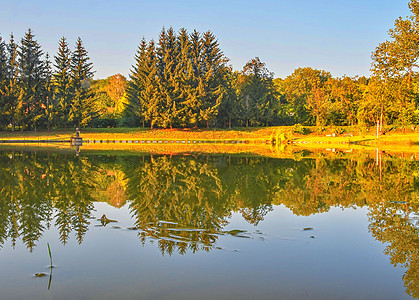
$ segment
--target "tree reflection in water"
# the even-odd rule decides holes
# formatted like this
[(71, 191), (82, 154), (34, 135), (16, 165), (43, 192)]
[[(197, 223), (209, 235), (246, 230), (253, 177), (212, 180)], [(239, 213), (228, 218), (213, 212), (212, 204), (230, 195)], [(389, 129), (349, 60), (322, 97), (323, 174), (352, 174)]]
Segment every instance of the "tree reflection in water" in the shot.
[(418, 162), (388, 157), (378, 165), (376, 160), (364, 154), (346, 159), (329, 159), (318, 156), (314, 158), (297, 160), (239, 156), (174, 156), (150, 155), (138, 156), (76, 155), (42, 152), (9, 152), (0, 153), (0, 247), (9, 239), (13, 246), (19, 238), (31, 252), (45, 231), (53, 224), (58, 230), (62, 244), (66, 244), (73, 232), (78, 243), (82, 243), (92, 218), (95, 201), (105, 201), (116, 207), (122, 207), (127, 201), (134, 224), (132, 229), (137, 230), (140, 241), (157, 240), (159, 250), (164, 254), (211, 251), (233, 212), (239, 212), (248, 223), (257, 225), (274, 206), (283, 204), (296, 215), (309, 215), (326, 212), (332, 207), (356, 207), (369, 206), (369, 229), (375, 239), (386, 244), (386, 253), (394, 265), (400, 264), (408, 269), (403, 277), (408, 295), (419, 297), (419, 234), (417, 225), (419, 209), (419, 183)]

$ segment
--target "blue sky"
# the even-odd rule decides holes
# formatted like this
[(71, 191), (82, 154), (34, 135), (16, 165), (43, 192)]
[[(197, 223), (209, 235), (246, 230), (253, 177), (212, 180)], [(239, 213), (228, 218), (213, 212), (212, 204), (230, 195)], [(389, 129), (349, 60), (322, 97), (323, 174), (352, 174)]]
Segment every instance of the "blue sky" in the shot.
[(172, 26), (175, 30), (185, 27), (190, 33), (194, 28), (202, 32), (210, 30), (215, 34), (223, 51), (235, 70), (241, 70), (245, 63), (252, 58), (258, 56), (277, 77), (286, 78), (295, 68), (308, 66), (329, 71), (334, 76), (350, 75), (369, 75), (372, 52), (378, 44), (388, 38), (387, 31), (394, 25), (394, 21), (398, 16), (406, 17), (410, 13), (407, 0), (283, 0), (201, 1), (180, 0), (174, 1), (152, 0), (142, 1), (126, 0), (114, 1), (100, 0), (88, 1), (70, 0), (10, 1), (0, 0), (0, 35), (7, 40), (11, 31), (19, 41), (28, 28), (32, 29), (45, 52), (49, 52), (51, 56), (56, 54), (59, 37), (66, 36), (72, 49), (78, 36), (82, 38), (94, 65), (95, 78), (103, 78), (118, 73), (128, 75), (132, 64), (134, 55), (141, 38), (156, 39), (163, 26), (168, 27)]

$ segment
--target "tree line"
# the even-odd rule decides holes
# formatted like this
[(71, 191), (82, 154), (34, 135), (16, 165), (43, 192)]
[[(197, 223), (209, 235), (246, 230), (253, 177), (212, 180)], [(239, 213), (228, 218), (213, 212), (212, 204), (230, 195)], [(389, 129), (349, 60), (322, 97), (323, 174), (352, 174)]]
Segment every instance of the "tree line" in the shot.
[(78, 37), (74, 50), (70, 50), (65, 36), (60, 39), (57, 53), (51, 61), (48, 53), (44, 54), (39, 43), (35, 39), (33, 32), (29, 29), (18, 44), (11, 33), (8, 43), (0, 37), (0, 124), (2, 128), (35, 130), (39, 128), (63, 127), (88, 125), (89, 120), (94, 117), (94, 111), (88, 102), (93, 98), (89, 89), (93, 77), (92, 64), (81, 39)]
[(297, 124), (323, 126), (329, 125), (340, 126), (352, 125), (371, 126), (378, 123), (405, 127), (419, 124), (419, 78), (418, 74), (419, 46), (415, 41), (419, 39), (419, 0), (411, 0), (409, 4), (412, 14), (405, 19), (397, 19), (393, 28), (389, 30), (390, 39), (380, 44), (373, 53), (370, 77), (333, 77), (330, 72), (306, 67), (298, 68), (284, 79), (277, 78), (258, 57), (249, 60), (241, 71), (233, 70), (212, 31), (201, 33), (196, 30), (189, 33), (183, 28), (177, 32), (172, 28), (161, 30), (157, 41), (141, 39), (128, 79), (118, 73), (105, 79), (93, 80), (93, 66), (80, 39), (78, 39), (74, 51), (70, 51), (65, 37), (60, 40), (57, 53), (52, 64), (29, 29), (19, 45), (14, 42), (13, 34), (7, 44), (0, 38), (0, 127), (13, 129), (60, 128), (83, 126), (98, 127), (145, 127), (156, 128), (213, 127), (289, 125)]

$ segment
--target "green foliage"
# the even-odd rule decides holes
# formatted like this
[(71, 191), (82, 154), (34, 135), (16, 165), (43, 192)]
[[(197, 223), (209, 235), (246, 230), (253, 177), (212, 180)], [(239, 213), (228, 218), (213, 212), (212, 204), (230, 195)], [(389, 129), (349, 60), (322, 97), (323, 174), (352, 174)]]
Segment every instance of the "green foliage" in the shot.
[(385, 117), (389, 123), (396, 123), (405, 126), (414, 122), (413, 114), (418, 104), (416, 99), (418, 92), (416, 88), (417, 80), (417, 67), (419, 59), (419, 44), (416, 42), (419, 38), (419, 2), (416, 0), (409, 1), (409, 7), (412, 14), (405, 19), (401, 18), (396, 19), (394, 27), (388, 31), (390, 40), (380, 43), (373, 54), (372, 70), (375, 78), (386, 90), (381, 97), (377, 97), (381, 105), (380, 114), (381, 121)]
[(52, 118), (56, 126), (62, 126), (66, 128), (68, 124), (68, 117), (71, 107), (71, 100), (73, 91), (73, 87), (71, 85), (71, 52), (69, 48), (65, 37), (62, 37), (59, 42), (58, 53), (54, 57), (55, 64), (54, 65), (56, 71), (53, 75), (53, 88), (54, 86), (53, 100), (51, 104)]
[(94, 107), (93, 94), (92, 96), (91, 90), (89, 90), (93, 76), (93, 64), (91, 63), (86, 50), (83, 45), (81, 38), (78, 38), (76, 44), (75, 49), (72, 54), (70, 63), (71, 69), (71, 76), (72, 96), (69, 114), (69, 121), (76, 127), (86, 126), (95, 116), (96, 111)]
[(397, 18), (393, 28), (389, 30), (389, 40), (379, 44), (372, 57), (372, 77), (349, 77), (333, 78), (329, 72), (308, 67), (298, 68), (284, 79), (276, 78), (259, 58), (250, 59), (241, 72), (232, 70), (213, 33), (209, 31), (203, 33), (193, 30), (190, 34), (183, 28), (176, 32), (171, 28), (162, 30), (156, 42), (142, 39), (135, 55), (134, 62), (128, 80), (118, 73), (105, 79), (93, 80), (93, 66), (80, 38), (76, 42), (75, 51), (70, 51), (65, 37), (60, 39), (57, 52), (53, 60), (53, 68), (30, 29), (21, 40), (20, 45), (15, 42), (12, 34), (7, 45), (0, 36), (0, 129), (15, 130), (35, 130), (40, 127), (49, 129), (73, 126), (113, 127), (120, 126), (161, 128), (184, 127), (216, 127), (289, 125), (300, 124), (308, 126), (356, 126), (395, 125), (405, 128), (418, 123), (419, 91), (419, 76), (417, 69), (419, 58), (419, 46), (415, 41), (419, 40), (419, 1), (411, 0), (409, 6), (412, 14), (406, 18)]
[(52, 255), (49, 243), (47, 241), (48, 255), (49, 253), (50, 264), (50, 268), (54, 267), (53, 266), (52, 261)]
[(22, 40), (18, 52), (19, 86), (18, 118), (22, 125), (36, 130), (37, 126), (42, 124), (46, 115), (45, 113), (46, 103), (45, 91), (46, 69), (46, 64), (42, 57), (43, 53), (39, 44), (34, 38), (35, 37), (30, 28)]
[(310, 131), (307, 127), (305, 127), (300, 124), (295, 124), (292, 128), (292, 132), (298, 134), (305, 135), (311, 132)]
[(151, 128), (156, 126), (165, 128), (170, 127), (206, 125), (208, 127), (215, 119), (218, 114), (223, 99), (228, 97), (228, 81), (229, 70), (226, 66), (227, 60), (222, 53), (215, 37), (210, 31), (206, 32), (202, 35), (195, 30), (192, 34), (188, 35), (185, 29), (181, 29), (177, 36), (171, 27), (167, 31), (163, 28), (156, 47), (152, 40), (148, 43), (143, 39), (139, 45), (135, 59), (135, 64), (131, 71), (127, 94), (127, 110), (131, 110), (125, 116), (148, 123)]
[(243, 80), (240, 90), (241, 109), (246, 121), (246, 126), (250, 124), (258, 126), (263, 125), (267, 125), (273, 120), (273, 109), (275, 100), (273, 82), (273, 74), (267, 69), (265, 64), (261, 62), (259, 58), (257, 57), (248, 62), (244, 67), (242, 72)]

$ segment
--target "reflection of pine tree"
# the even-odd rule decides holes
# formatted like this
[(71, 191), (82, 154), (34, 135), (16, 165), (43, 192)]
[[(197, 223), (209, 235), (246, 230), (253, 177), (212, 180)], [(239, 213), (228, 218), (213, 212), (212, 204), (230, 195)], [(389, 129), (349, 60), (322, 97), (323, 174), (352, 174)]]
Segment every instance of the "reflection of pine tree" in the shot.
[(81, 243), (90, 223), (91, 213), (93, 208), (91, 192), (93, 185), (90, 181), (92, 177), (91, 174), (95, 169), (88, 160), (81, 158), (75, 161), (69, 160), (64, 161), (55, 172), (57, 174), (52, 179), (55, 191), (67, 191), (64, 193), (60, 193), (55, 196), (54, 206), (57, 210), (56, 217), (56, 226), (59, 228), (61, 241), (66, 244), (69, 233), (74, 229), (78, 242)]
[(3, 197), (0, 201), (0, 246), (4, 243), (5, 238), (10, 238), (13, 246), (20, 237), (31, 252), (35, 246), (37, 242), (42, 236), (45, 229), (49, 227), (54, 213), (56, 218), (55, 224), (60, 232), (60, 238), (63, 243), (67, 242), (70, 232), (74, 230), (77, 236), (77, 240), (81, 242), (89, 224), (90, 213), (93, 208), (91, 193), (93, 184), (90, 174), (96, 169), (88, 161), (82, 159), (74, 161), (72, 157), (65, 159), (60, 155), (52, 155), (25, 153), (11, 155), (11, 159), (5, 155), (0, 155), (0, 190)]
[[(215, 241), (216, 237), (209, 235), (208, 232), (213, 232), (221, 229), (226, 222), (224, 218), (230, 214), (229, 202), (223, 201), (223, 188), (214, 167), (202, 162), (198, 162), (185, 158), (177, 158), (173, 160), (163, 156), (149, 159), (137, 170), (132, 170), (128, 176), (129, 180), (127, 193), (132, 200), (131, 211), (136, 219), (136, 226), (145, 231), (140, 237), (144, 243), (146, 236), (153, 236), (160, 239), (159, 246), (163, 253), (173, 253), (175, 245), (178, 253), (185, 253), (187, 248), (193, 251), (200, 249), (208, 249)], [(167, 230), (167, 224), (159, 224), (160, 220), (167, 220), (176, 223), (171, 230)], [(182, 228), (202, 229), (195, 231), (187, 231)], [(174, 239), (179, 239), (175, 243)]]
[(46, 215), (49, 209), (50, 203), (44, 196), (47, 192), (47, 186), (42, 183), (41, 174), (43, 174), (42, 165), (38, 164), (35, 156), (30, 155), (27, 161), (23, 159), (15, 160), (13, 166), (16, 186), (14, 198), (18, 199), (16, 208), (17, 214), (17, 221), (14, 225), (12, 233), (21, 235), (23, 241), (31, 252), (36, 245), (36, 241), (41, 237), (44, 230), (47, 217)]

